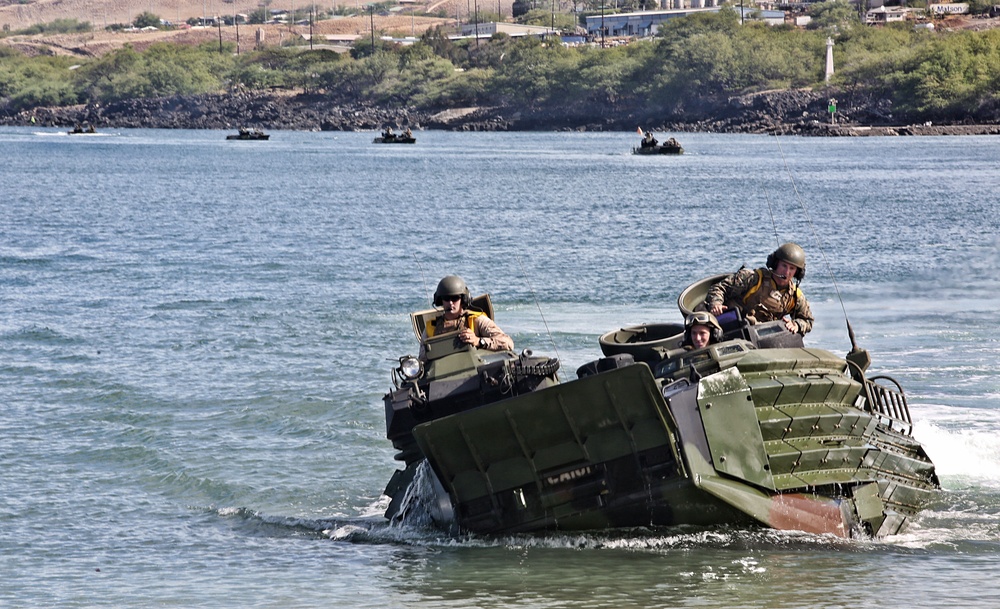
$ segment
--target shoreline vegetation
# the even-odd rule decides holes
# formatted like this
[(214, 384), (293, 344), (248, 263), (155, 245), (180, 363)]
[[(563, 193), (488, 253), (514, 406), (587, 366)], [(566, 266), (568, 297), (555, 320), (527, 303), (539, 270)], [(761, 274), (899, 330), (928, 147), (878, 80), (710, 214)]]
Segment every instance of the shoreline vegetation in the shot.
[[(270, 130), (326, 131), (378, 131), (390, 126), (417, 130), (490, 131), (634, 131), (637, 125), (653, 132), (699, 132), (764, 134), (833, 137), (966, 135), (1000, 135), (1000, 124), (967, 123), (951, 124), (886, 124), (830, 123), (828, 114), (823, 120), (809, 117), (819, 115), (827, 97), (808, 91), (776, 91), (767, 94), (768, 102), (791, 99), (793, 103), (783, 104), (790, 111), (779, 115), (771, 103), (735, 98), (715, 118), (692, 122), (669, 122), (657, 124), (648, 117), (641, 123), (631, 117), (557, 115), (545, 110), (528, 113), (488, 107), (464, 107), (433, 111), (381, 108), (363, 104), (351, 105), (333, 104), (302, 92), (257, 92), (238, 96), (218, 94), (127, 100), (106, 105), (100, 104), (37, 108), (11, 116), (0, 116), (0, 124), (10, 126), (68, 127), (90, 125), (98, 129), (117, 128), (190, 129), (230, 130), (250, 124)], [(766, 115), (768, 119), (746, 120), (749, 116)]]
[[(501, 34), (480, 42), (451, 40), (439, 26), (427, 29), (412, 46), (375, 38), (358, 38), (347, 53), (299, 44), (238, 53), (233, 41), (197, 39), (124, 46), (93, 57), (40, 51), (39, 37), (0, 37), (0, 125), (221, 129), (252, 126), (273, 130), (372, 131), (387, 127), (481, 131), (630, 131), (794, 134), (808, 136), (947, 135), (1000, 134), (1000, 29), (941, 31), (918, 30), (908, 23), (875, 28), (859, 24), (854, 7), (841, 0), (818, 4), (811, 29), (744, 23), (733, 10), (666, 21), (656, 37), (607, 48), (592, 46), (567, 47), (554, 38), (514, 38)], [(824, 64), (827, 38), (834, 41), (835, 74), (825, 82)]]

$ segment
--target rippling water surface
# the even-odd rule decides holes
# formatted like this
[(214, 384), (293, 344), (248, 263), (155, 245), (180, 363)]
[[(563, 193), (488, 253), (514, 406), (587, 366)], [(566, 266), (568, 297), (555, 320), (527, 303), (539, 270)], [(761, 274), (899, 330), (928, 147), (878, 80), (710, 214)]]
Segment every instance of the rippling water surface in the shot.
[[(994, 607), (1000, 594), (1000, 340), (998, 227), (1000, 137), (811, 139), (681, 134), (687, 154), (672, 158), (633, 157), (634, 134), (491, 134), (419, 133), (416, 146), (373, 146), (370, 134), (274, 133), (270, 142), (226, 142), (222, 132), (128, 130), (78, 138), (40, 129), (0, 129), (4, 192), (0, 220), (0, 460), (0, 606), (346, 607)], [(916, 434), (936, 463), (945, 491), (905, 534), (879, 541), (844, 541), (791, 533), (718, 529), (634, 530), (590, 534), (455, 538), (421, 526), (388, 527), (382, 490), (396, 464), (384, 435), (382, 397), (395, 359), (417, 348), (406, 314), (425, 307), (439, 277), (458, 272), (476, 292), (491, 292), (499, 322), (520, 347), (560, 355), (564, 376), (599, 355), (598, 334), (634, 322), (680, 321), (675, 299), (682, 288), (703, 276), (761, 264), (778, 241), (800, 241), (809, 255), (805, 289), (818, 319), (808, 344), (847, 352), (845, 311), (878, 371), (898, 379), (909, 393)]]

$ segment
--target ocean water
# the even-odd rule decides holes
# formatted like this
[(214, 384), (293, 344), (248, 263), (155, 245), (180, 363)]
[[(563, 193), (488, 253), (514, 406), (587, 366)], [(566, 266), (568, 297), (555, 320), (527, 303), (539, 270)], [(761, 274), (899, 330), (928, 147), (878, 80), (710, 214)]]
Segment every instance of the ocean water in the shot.
[[(686, 155), (658, 158), (632, 156), (635, 134), (418, 132), (415, 146), (374, 146), (371, 134), (274, 132), (269, 142), (228, 142), (222, 132), (125, 130), (70, 137), (52, 129), (0, 129), (0, 464), (0, 606), (7, 607), (716, 607), (995, 607), (1000, 599), (1000, 260), (998, 232), (1000, 137), (814, 139), (679, 133)], [(682, 288), (704, 276), (762, 264), (768, 252), (787, 239), (803, 244), (809, 260), (804, 288), (818, 320), (806, 343), (844, 354), (849, 348), (845, 318), (874, 357), (873, 370), (896, 378), (907, 390), (917, 436), (937, 465), (944, 491), (904, 534), (877, 541), (837, 540), (792, 532), (691, 528), (491, 537), (449, 535), (416, 523), (391, 527), (382, 519), (384, 485), (397, 465), (385, 436), (382, 398), (398, 356), (417, 351), (407, 313), (427, 307), (438, 278), (454, 272), (493, 297), (498, 322), (522, 348), (561, 357), (563, 378), (599, 355), (598, 335), (634, 323), (681, 321), (675, 299)]]

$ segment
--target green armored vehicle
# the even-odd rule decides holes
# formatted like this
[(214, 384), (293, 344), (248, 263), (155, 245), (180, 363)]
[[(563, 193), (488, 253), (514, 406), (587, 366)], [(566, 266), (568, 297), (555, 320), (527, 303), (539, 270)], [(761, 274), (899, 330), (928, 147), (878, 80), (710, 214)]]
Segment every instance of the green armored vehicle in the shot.
[[(891, 377), (867, 376), (868, 353), (855, 347), (845, 358), (803, 346), (802, 337), (788, 332), (780, 321), (753, 325), (723, 314), (719, 340), (701, 349), (682, 349), (683, 324), (652, 324), (613, 330), (598, 339), (604, 356), (579, 368), (576, 379), (560, 383), (556, 375), (559, 361), (530, 354), (481, 352), (470, 346), (456, 347), (454, 336), (442, 335), (425, 342), (425, 360), (404, 356), (394, 374), (396, 388), (385, 396), (387, 434), (407, 467), (394, 474), (385, 492), (392, 499), (386, 517), (403, 519), (418, 495), (425, 495), (424, 506), (438, 524), (479, 534), (680, 525), (754, 525), (840, 536), (884, 536), (898, 533), (940, 490), (932, 461), (911, 434), (912, 423), (903, 389)], [(690, 314), (719, 275), (687, 287), (677, 301), (682, 313)], [(433, 310), (411, 315), (417, 337)], [(480, 297), (480, 309), (493, 316), (488, 297)]]

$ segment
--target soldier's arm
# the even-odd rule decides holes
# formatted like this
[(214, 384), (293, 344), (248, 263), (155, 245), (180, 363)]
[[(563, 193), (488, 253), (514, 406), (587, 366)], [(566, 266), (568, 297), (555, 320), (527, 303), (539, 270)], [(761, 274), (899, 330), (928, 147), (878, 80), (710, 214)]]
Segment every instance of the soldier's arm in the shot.
[(811, 331), (814, 322), (814, 318), (807, 300), (800, 290), (796, 290), (796, 305), (793, 311), (793, 319), (799, 328), (798, 333), (804, 335)]
[(475, 318), (475, 325), (476, 335), (480, 337), (482, 342), (483, 348), (493, 351), (511, 350), (515, 347), (512, 338), (501, 330), (499, 326), (488, 317), (484, 315)]
[(728, 276), (712, 286), (708, 291), (705, 303), (710, 310), (713, 305), (722, 305), (728, 300), (739, 297), (746, 292), (749, 287), (751, 280), (755, 279), (755, 272), (751, 269), (744, 268)]

